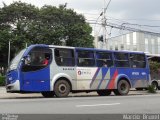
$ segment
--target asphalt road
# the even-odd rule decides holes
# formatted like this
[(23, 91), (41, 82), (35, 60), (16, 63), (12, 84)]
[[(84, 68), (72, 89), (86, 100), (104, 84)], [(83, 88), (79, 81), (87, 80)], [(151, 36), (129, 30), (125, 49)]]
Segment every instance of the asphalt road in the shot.
[(50, 98), (34, 97), (24, 98), (0, 99), (0, 113), (8, 113), (19, 114), (23, 113), (28, 114), (111, 114), (130, 113), (134, 114), (139, 113), (160, 113), (160, 94), (152, 94), (150, 95), (139, 95), (119, 96), (108, 96), (104, 97), (96, 96), (71, 97), (65, 98)]

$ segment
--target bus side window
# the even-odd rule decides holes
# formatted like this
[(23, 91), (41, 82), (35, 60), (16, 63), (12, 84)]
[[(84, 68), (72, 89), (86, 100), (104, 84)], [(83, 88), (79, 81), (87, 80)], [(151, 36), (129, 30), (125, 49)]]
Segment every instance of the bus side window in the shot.
[(130, 56), (130, 66), (133, 68), (145, 68), (146, 67), (145, 56), (144, 54), (136, 54), (138, 53), (134, 54), (136, 53), (131, 53)]
[(54, 54), (55, 56), (55, 61), (58, 66), (75, 66), (74, 52), (73, 49), (69, 49), (59, 48), (55, 48)]
[(77, 58), (78, 56), (77, 61), (77, 66), (84, 67), (91, 67), (95, 66), (94, 52), (95, 51), (83, 50), (77, 50)]
[(129, 64), (129, 62), (128, 53), (124, 53), (116, 52), (114, 53), (115, 63), (116, 67), (130, 67)]
[(108, 52), (102, 52), (104, 51), (100, 52), (96, 52), (96, 59), (97, 67), (113, 67), (112, 53)]

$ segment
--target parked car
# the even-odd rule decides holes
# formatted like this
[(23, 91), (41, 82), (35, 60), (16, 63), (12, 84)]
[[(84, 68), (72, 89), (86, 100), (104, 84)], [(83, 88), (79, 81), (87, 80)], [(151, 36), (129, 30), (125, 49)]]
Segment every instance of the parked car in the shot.
[[(151, 85), (153, 85), (155, 90), (160, 90), (160, 80), (155, 80), (155, 79), (151, 81)], [(135, 89), (140, 91), (141, 90), (147, 90), (147, 88), (137, 88)]]

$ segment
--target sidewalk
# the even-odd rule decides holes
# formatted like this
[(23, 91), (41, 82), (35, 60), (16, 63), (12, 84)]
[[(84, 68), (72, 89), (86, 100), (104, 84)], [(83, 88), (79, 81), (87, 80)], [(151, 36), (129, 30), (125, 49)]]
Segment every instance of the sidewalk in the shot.
[(31, 97), (36, 98), (43, 97), (40, 93), (28, 94), (12, 93), (8, 93), (6, 92), (6, 88), (4, 87), (0, 87), (0, 99), (10, 99), (23, 98), (33, 98)]
[[(26, 94), (14, 93), (7, 93), (5, 87), (0, 87), (0, 99), (10, 99), (25, 98), (43, 98), (43, 96), (39, 93)], [(85, 97), (94, 96), (98, 96), (96, 92), (87, 93), (83, 92), (82, 93), (78, 93), (72, 94), (72, 93), (68, 96), (75, 97)], [(128, 95), (151, 95), (154, 93), (148, 93), (148, 92), (144, 90), (145, 91), (136, 91), (135, 89), (131, 89), (131, 90)], [(154, 94), (160, 94), (160, 91), (156, 91), (158, 92)], [(114, 95), (114, 93), (110, 94), (113, 95)]]

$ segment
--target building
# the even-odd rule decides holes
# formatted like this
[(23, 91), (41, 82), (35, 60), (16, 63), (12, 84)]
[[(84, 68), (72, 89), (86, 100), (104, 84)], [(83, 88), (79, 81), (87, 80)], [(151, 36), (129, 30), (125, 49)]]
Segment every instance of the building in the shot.
[(109, 50), (124, 50), (137, 51), (141, 51), (145, 52), (149, 54), (160, 54), (160, 34), (151, 33), (137, 32), (134, 32), (130, 33), (119, 36), (108, 39), (108, 46), (107, 46)]

